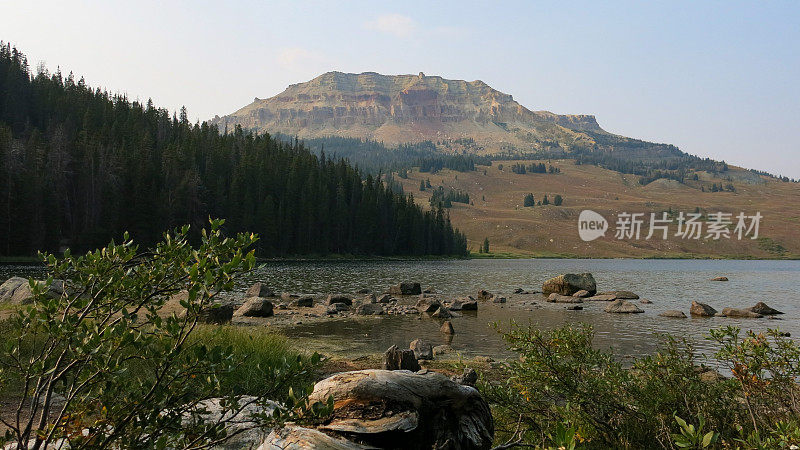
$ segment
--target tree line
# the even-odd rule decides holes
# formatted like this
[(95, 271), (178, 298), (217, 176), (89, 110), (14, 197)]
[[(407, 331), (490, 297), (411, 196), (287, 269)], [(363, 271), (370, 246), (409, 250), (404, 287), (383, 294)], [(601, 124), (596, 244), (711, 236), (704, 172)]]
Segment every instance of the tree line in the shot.
[(182, 224), (203, 225), (209, 216), (226, 218), (226, 232), (250, 231), (261, 235), (257, 251), (260, 256), (343, 253), (387, 255), (466, 254), (466, 237), (452, 227), (448, 216), (441, 208), (424, 212), (410, 197), (391, 191), (378, 176), (365, 175), (344, 160), (313, 154), (301, 142), (286, 142), (267, 135), (257, 137), (238, 128), (224, 133), (206, 123), (190, 124), (184, 107), (177, 116), (147, 100), (145, 104), (87, 86), (84, 80), (40, 69), (33, 75), (23, 54), (8, 44), (0, 44), (0, 228), (0, 255), (30, 255), (39, 250), (58, 251), (66, 246), (78, 250), (100, 247), (127, 230), (142, 244), (157, 243), (163, 231)]

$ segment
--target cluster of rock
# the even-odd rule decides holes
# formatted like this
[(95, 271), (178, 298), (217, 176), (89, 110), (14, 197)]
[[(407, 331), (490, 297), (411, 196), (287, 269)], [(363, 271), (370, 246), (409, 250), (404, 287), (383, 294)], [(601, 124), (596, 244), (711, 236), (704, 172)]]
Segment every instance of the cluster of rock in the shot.
[(747, 308), (735, 308), (725, 307), (720, 313), (708, 304), (692, 301), (690, 308), (690, 315), (700, 317), (719, 317), (742, 318), (762, 318), (766, 316), (773, 316), (783, 314), (782, 312), (770, 307), (763, 302), (758, 302), (754, 306)]

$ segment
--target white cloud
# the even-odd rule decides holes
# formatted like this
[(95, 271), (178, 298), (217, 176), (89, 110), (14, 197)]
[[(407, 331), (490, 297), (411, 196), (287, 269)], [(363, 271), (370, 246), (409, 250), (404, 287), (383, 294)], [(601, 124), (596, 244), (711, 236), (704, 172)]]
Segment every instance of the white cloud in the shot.
[(400, 38), (407, 38), (412, 36), (417, 30), (417, 25), (415, 21), (409, 17), (399, 14), (394, 13), (379, 16), (374, 20), (364, 23), (364, 27), (369, 30), (379, 31), (380, 32), (393, 35)]

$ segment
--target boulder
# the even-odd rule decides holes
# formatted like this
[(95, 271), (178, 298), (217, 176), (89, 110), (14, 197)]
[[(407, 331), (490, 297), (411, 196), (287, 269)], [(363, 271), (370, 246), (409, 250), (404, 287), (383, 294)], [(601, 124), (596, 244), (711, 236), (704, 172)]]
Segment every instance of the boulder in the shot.
[(561, 295), (557, 293), (552, 293), (547, 297), (547, 302), (554, 303), (583, 303), (583, 299), (576, 297), (571, 296)]
[(267, 299), (263, 297), (250, 297), (245, 300), (244, 304), (237, 309), (233, 315), (237, 317), (268, 317), (273, 316), (273, 304)]
[[(33, 296), (29, 281), (28, 279), (20, 277), (11, 277), (0, 286), (0, 303), (8, 303), (16, 305), (28, 304), (33, 302)], [(64, 291), (64, 286), (63, 281), (55, 279), (47, 291), (47, 295), (53, 299), (62, 295)], [(45, 283), (45, 281), (38, 280), (34, 282), (42, 287)]]
[(390, 303), (393, 299), (393, 297), (389, 294), (382, 294), (377, 300), (378, 303), (387, 304), (385, 303)]
[(668, 310), (661, 313), (657, 315), (661, 317), (674, 318), (687, 318), (687, 316), (682, 311), (674, 310)]
[(613, 301), (617, 299), (616, 295), (612, 294), (598, 294), (596, 295), (584, 298), (585, 301)]
[(461, 311), (463, 308), (463, 302), (460, 300), (455, 300), (451, 302), (446, 304), (447, 308), (451, 311)]
[(644, 299), (644, 298), (640, 300), (640, 303), (643, 304), (653, 304), (651, 303), (653, 302), (648, 299)]
[(233, 304), (229, 303), (223, 304), (216, 304), (203, 308), (198, 314), (198, 321), (203, 323), (216, 324), (222, 324), (230, 322), (233, 316), (234, 312)]
[(729, 281), (727, 277), (723, 276), (720, 276), (712, 278), (711, 277), (710, 281)]
[(344, 304), (350, 306), (352, 305), (352, 300), (350, 297), (343, 295), (337, 295), (331, 294), (327, 297), (326, 304), (331, 305), (339, 303)]
[(356, 292), (359, 294), (369, 294), (371, 293), (370, 289), (364, 288), (362, 289), (360, 289)]
[(331, 396), (334, 401), (334, 411), (331, 419), (319, 426), (321, 430), (350, 438), (361, 443), (380, 448), (431, 449), (490, 449), (494, 435), (494, 424), (489, 406), (476, 389), (458, 384), (441, 374), (430, 372), (419, 374), (406, 371), (365, 370), (353, 372), (340, 373), (317, 383), (309, 398), (310, 402), (324, 402)]
[(478, 302), (475, 300), (464, 300), (461, 304), (461, 310), (464, 311), (476, 311), (478, 308)]
[(636, 306), (636, 305), (626, 300), (618, 299), (608, 304), (605, 308), (605, 312), (612, 313), (643, 313), (644, 311)]
[(752, 307), (746, 309), (758, 314), (765, 315), (774, 315), (785, 314), (778, 310), (772, 308), (767, 305), (763, 302), (759, 302)]
[(483, 301), (489, 300), (491, 299), (493, 295), (487, 291), (485, 290), (479, 290), (477, 294), (477, 299)]
[(415, 306), (419, 312), (423, 312), (432, 313), (438, 310), (442, 306), (438, 299), (432, 298), (420, 298)]
[(256, 297), (274, 297), (274, 292), (265, 284), (260, 282), (256, 282), (245, 292), (245, 298)]
[(356, 315), (381, 315), (385, 313), (384, 309), (382, 304), (376, 303), (366, 303), (359, 305), (355, 310)]
[(754, 312), (748, 309), (724, 308), (721, 313), (726, 317), (737, 318), (761, 318), (764, 316)]
[(717, 310), (710, 306), (706, 304), (692, 301), (690, 308), (690, 314), (693, 316), (708, 317), (712, 317), (717, 314)]
[(328, 305), (328, 306), (327, 310), (329, 314), (333, 310), (335, 314), (336, 313), (341, 312), (348, 311), (351, 309), (349, 305), (345, 303), (335, 303)]
[(584, 298), (588, 297), (591, 295), (590, 294), (587, 290), (583, 289), (572, 294), (573, 297)]
[(404, 370), (417, 371), (421, 369), (412, 349), (400, 349), (393, 344), (384, 354), (383, 370)]
[(406, 282), (402, 282), (397, 284), (390, 287), (389, 294), (400, 295), (418, 295), (422, 293), (420, 283)]
[(410, 344), (410, 348), (413, 352), (417, 360), (432, 360), (434, 356), (433, 349), (431, 344), (420, 339), (414, 339)]
[(636, 294), (630, 291), (624, 290), (617, 290), (613, 291), (602, 292), (597, 295), (613, 295), (617, 299), (640, 299), (639, 295)]
[(581, 290), (587, 290), (591, 296), (597, 292), (595, 280), (590, 272), (581, 274), (563, 274), (545, 281), (542, 286), (542, 290), (544, 294), (556, 293), (569, 296)]
[(291, 302), (291, 305), (295, 307), (313, 307), (314, 300), (313, 297), (309, 296), (302, 296), (304, 297), (300, 297), (295, 300)]
[(445, 334), (450, 335), (455, 334), (455, 332), (452, 323), (448, 320), (445, 320), (440, 328), (440, 331)]

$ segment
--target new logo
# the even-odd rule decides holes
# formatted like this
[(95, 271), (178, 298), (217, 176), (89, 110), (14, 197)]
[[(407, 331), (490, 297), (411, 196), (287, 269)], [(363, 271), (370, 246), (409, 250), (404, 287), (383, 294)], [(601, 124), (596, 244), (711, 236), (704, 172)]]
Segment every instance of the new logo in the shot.
[(591, 241), (603, 236), (608, 228), (608, 221), (601, 215), (591, 210), (584, 210), (579, 214), (578, 225), (580, 238), (584, 241)]

